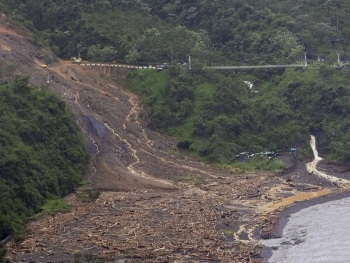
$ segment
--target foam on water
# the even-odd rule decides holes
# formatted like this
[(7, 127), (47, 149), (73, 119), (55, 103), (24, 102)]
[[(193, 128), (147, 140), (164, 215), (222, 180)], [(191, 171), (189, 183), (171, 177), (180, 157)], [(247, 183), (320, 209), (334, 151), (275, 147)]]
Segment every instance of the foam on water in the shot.
[(287, 224), (283, 231), (283, 237), (278, 239), (262, 240), (261, 243), (266, 246), (274, 248), (272, 256), (268, 262), (273, 263), (346, 263), (350, 262), (350, 208), (350, 197), (321, 204), (306, 208), (296, 213), (291, 215)]

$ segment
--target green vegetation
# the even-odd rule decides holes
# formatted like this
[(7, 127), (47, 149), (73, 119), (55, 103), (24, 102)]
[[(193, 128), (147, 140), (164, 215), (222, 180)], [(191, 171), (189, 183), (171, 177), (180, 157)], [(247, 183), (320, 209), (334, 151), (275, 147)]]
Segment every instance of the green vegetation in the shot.
[[(265, 79), (257, 74), (235, 73), (220, 74), (216, 72), (199, 70), (190, 72), (181, 67), (174, 67), (166, 71), (146, 71), (134, 72), (129, 76), (128, 85), (132, 91), (138, 94), (143, 98), (143, 102), (152, 108), (151, 117), (153, 126), (161, 131), (178, 138), (180, 147), (188, 149), (199, 156), (210, 162), (229, 163), (235, 160), (235, 154), (242, 151), (259, 152), (267, 149), (271, 151), (287, 151), (293, 147), (299, 148), (298, 152), (304, 156), (310, 156), (309, 141), (309, 133), (322, 133), (320, 146), (328, 148), (327, 153), (328, 158), (342, 162), (350, 161), (348, 138), (349, 139), (348, 129), (350, 120), (347, 114), (350, 95), (348, 72), (326, 67), (319, 67), (303, 69), (290, 69), (273, 73), (270, 78)], [(252, 90), (243, 82), (248, 80), (256, 81)]]
[(68, 211), (70, 207), (64, 200), (60, 199), (50, 199), (49, 201), (48, 199), (42, 207), (43, 212), (51, 213), (54, 214), (58, 212), (63, 212)]
[(6, 253), (6, 249), (5, 249), (0, 246), (0, 263), (9, 263), (9, 260), (6, 260), (5, 257)]
[(258, 158), (250, 159), (247, 161), (241, 162), (237, 162), (232, 165), (230, 165), (231, 170), (232, 168), (241, 172), (257, 170), (264, 171), (271, 171), (275, 173), (282, 172), (285, 168), (284, 163), (280, 161), (272, 159), (260, 157)]
[(43, 0), (29, 0), (24, 2), (20, 0), (3, 0), (3, 9), (15, 19), (21, 22), (29, 29), (35, 33), (35, 41), (39, 44), (50, 46), (59, 57), (68, 58), (80, 54), (84, 59), (108, 61), (119, 61), (131, 63), (155, 63), (161, 61), (180, 61), (187, 60), (187, 54), (197, 54), (208, 51), (210, 42), (205, 32), (197, 32), (191, 31), (182, 26), (174, 26), (162, 21), (159, 17), (149, 15), (149, 7), (137, 0), (125, 1), (91, 0), (87, 1)]
[(232, 62), (247, 64), (281, 63), (300, 60), (306, 52), (310, 58), (322, 57), (330, 64), (335, 62), (337, 53), (341, 53), (343, 57), (350, 57), (350, 49), (348, 43), (350, 39), (349, 19), (350, 3), (346, 0), (321, 0), (307, 1), (303, 0), (287, 1), (264, 0), (260, 1), (250, 0), (221, 1), (197, 0), (192, 1), (146, 0), (83, 0), (72, 1), (58, 0), (3, 0), (0, 5), (1, 9), (35, 33), (35, 39), (38, 43), (50, 46), (60, 57), (69, 58), (80, 53), (83, 58), (95, 60), (135, 62), (139, 63), (187, 61), (187, 56), (191, 55), (207, 62), (222, 62), (226, 59)]
[(299, 0), (290, 1), (284, 0), (264, 0), (260, 1), (250, 0), (225, 0), (221, 1), (199, 0), (190, 1), (182, 0), (175, 1), (161, 0), (144, 0), (151, 9), (151, 13), (175, 25), (182, 25), (192, 30), (205, 30), (214, 46), (218, 48), (227, 57), (238, 62), (251, 63), (281, 62), (294, 59), (304, 51), (313, 56), (321, 55), (327, 59), (335, 59), (334, 53), (341, 52), (344, 56), (349, 57), (350, 48), (346, 43), (350, 40), (350, 32), (349, 28), (350, 22), (349, 14), (350, 8), (350, 2), (346, 0), (315, 0), (311, 1)]
[(46, 200), (54, 199), (68, 194), (80, 183), (88, 157), (83, 144), (82, 136), (77, 125), (74, 121), (64, 102), (46, 90), (28, 85), (28, 77), (16, 77), (13, 81), (0, 86), (0, 198), (1, 202), (0, 211), (0, 240), (9, 235), (19, 238), (24, 234), (26, 219), (41, 210), (41, 206), (47, 210), (64, 209), (61, 202), (56, 200), (48, 201), (45, 205)]
[(266, 149), (276, 150), (287, 149), (296, 145), (304, 146), (308, 139), (308, 133), (303, 120), (296, 120), (296, 114), (285, 103), (275, 96), (271, 97), (267, 94), (253, 93), (243, 81), (246, 76), (242, 76), (235, 74), (225, 76), (216, 72), (205, 71), (189, 72), (181, 68), (174, 67), (167, 71), (158, 72), (150, 71), (135, 72), (131, 75), (128, 82), (131, 89), (142, 97), (144, 102), (152, 108), (151, 117), (152, 122), (156, 128), (178, 138), (180, 147), (188, 149), (211, 162), (232, 162), (238, 152), (248, 150), (252, 152), (257, 152)]
[[(342, 72), (330, 68), (337, 60), (337, 53), (344, 61), (349, 56), (350, 26), (350, 2), (343, 0), (288, 1), (284, 0), (211, 1), (125, 0), (91, 0), (87, 1), (43, 0), (3, 0), (2, 10), (34, 32), (36, 43), (50, 46), (60, 57), (67, 58), (80, 54), (84, 59), (107, 61), (123, 61), (129, 63), (153, 63), (168, 62), (172, 65), (171, 69), (162, 72), (146, 71), (135, 73), (129, 77), (129, 88), (142, 96), (144, 103), (150, 106), (153, 127), (178, 138), (180, 147), (187, 148), (209, 162), (229, 163), (234, 160), (233, 156), (241, 151), (283, 150), (296, 146), (305, 157), (310, 153), (308, 149), (309, 133), (321, 134), (321, 145), (329, 150), (325, 153), (331, 159), (343, 162), (349, 160), (348, 125), (348, 93), (349, 85), (346, 71)], [(204, 63), (258, 64), (302, 62), (306, 52), (310, 63), (315, 66), (305, 70), (283, 69), (220, 73), (202, 70), (195, 67)], [(190, 54), (193, 59), (194, 71), (188, 72), (183, 64)], [(244, 81), (254, 82), (254, 90), (249, 90)]]
[(324, 67), (304, 70), (287, 70), (275, 89), (268, 91), (271, 96), (281, 91), (280, 95), (293, 111), (298, 113), (304, 120), (310, 132), (321, 133), (321, 140), (318, 148), (327, 148), (326, 154), (329, 158), (337, 161), (347, 163), (350, 159), (349, 130), (350, 120), (349, 115), (350, 89), (349, 72)]
[(97, 200), (101, 193), (99, 191), (93, 190), (79, 190), (77, 193), (78, 198), (82, 201), (85, 202), (93, 202)]

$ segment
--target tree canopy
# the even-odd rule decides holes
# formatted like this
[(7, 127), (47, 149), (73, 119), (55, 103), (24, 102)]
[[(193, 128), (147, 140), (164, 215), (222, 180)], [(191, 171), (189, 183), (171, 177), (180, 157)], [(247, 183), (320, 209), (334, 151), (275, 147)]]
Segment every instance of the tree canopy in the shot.
[(268, 63), (294, 60), (305, 52), (315, 56), (319, 55), (330, 60), (335, 58), (336, 52), (341, 52), (344, 57), (349, 57), (350, 21), (348, 14), (350, 10), (350, 3), (344, 0), (290, 1), (277, 1), (269, 0), (257, 1), (205, 1), (201, 0), (189, 1), (180, 0), (176, 1), (132, 0), (123, 1), (111, 0), (68, 1), (62, 0), (25, 0), (3, 0), (2, 5), (4, 10), (36, 33), (36, 40), (52, 47), (59, 56), (67, 58), (81, 54), (84, 58), (93, 60), (139, 62), (151, 63), (176, 60), (184, 61), (189, 54), (196, 55), (204, 59), (219, 60), (227, 59), (236, 62)]
[(63, 101), (46, 90), (30, 86), (26, 77), (16, 77), (11, 83), (0, 85), (0, 193), (0, 240), (11, 234), (16, 237), (23, 236), (26, 218), (39, 211), (45, 200), (64, 196), (71, 192), (81, 181), (88, 157), (83, 144), (82, 135), (70, 112)]
[[(214, 151), (213, 147), (219, 147), (222, 139), (230, 148), (223, 159), (242, 149), (280, 148), (307, 144), (307, 134), (315, 130), (323, 134), (323, 142), (330, 150), (329, 155), (336, 159), (346, 159), (346, 144), (342, 138), (347, 138), (346, 128), (347, 118), (347, 91), (349, 84), (346, 80), (346, 75), (326, 67), (335, 64), (338, 53), (345, 62), (350, 55), (349, 43), (350, 39), (349, 19), (350, 2), (343, 0), (288, 1), (262, 0), (207, 1), (129, 0), (91, 0), (87, 1), (43, 0), (4, 0), (1, 7), (12, 17), (20, 21), (34, 32), (37, 43), (50, 46), (60, 57), (67, 58), (80, 54), (85, 59), (103, 61), (123, 61), (129, 63), (152, 63), (169, 62), (173, 67), (167, 72), (156, 75), (151, 87), (138, 83), (140, 75), (132, 75), (135, 79), (130, 82), (152, 108), (152, 119), (155, 126), (174, 135), (183, 134), (181, 138), (197, 152), (205, 156)], [(176, 66), (187, 61), (189, 56), (206, 63), (263, 64), (279, 64), (304, 59), (304, 54), (316, 64), (322, 58), (324, 66), (312, 71), (275, 70), (226, 73), (222, 74), (198, 70), (194, 73), (189, 73)], [(251, 80), (258, 89), (250, 91), (244, 81)], [(327, 74), (338, 82), (332, 83), (321, 74)], [(332, 135), (331, 129), (336, 129), (342, 135)], [(300, 74), (310, 81), (301, 80), (296, 81)]]
[[(348, 73), (337, 69), (324, 67), (301, 69), (292, 69), (270, 72), (269, 78), (263, 79), (268, 72), (253, 73), (242, 72), (222, 74), (214, 71), (200, 70), (189, 72), (180, 67), (158, 72), (151, 71), (134, 73), (128, 79), (130, 89), (140, 95), (145, 103), (152, 109), (151, 118), (154, 127), (178, 138), (180, 147), (184, 147), (209, 161), (227, 163), (234, 161), (237, 152), (288, 151), (292, 148), (299, 148), (299, 152), (310, 154), (309, 137), (311, 133), (320, 134), (319, 146), (328, 150), (321, 155), (326, 155), (331, 159), (343, 162), (350, 162), (350, 156), (348, 152), (348, 126), (350, 122), (348, 115), (349, 105), (349, 90)], [(244, 82), (248, 80), (253, 83), (253, 89)]]

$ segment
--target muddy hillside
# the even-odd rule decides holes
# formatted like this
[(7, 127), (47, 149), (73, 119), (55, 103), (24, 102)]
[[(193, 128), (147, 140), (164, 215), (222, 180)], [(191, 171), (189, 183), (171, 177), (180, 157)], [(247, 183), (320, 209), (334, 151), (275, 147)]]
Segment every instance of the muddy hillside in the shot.
[[(22, 243), (8, 242), (8, 257), (13, 262), (75, 262), (89, 258), (99, 259), (103, 262), (262, 262), (259, 236), (269, 237), (283, 208), (295, 202), (339, 191), (342, 189), (308, 172), (302, 163), (283, 175), (275, 175), (267, 173), (254, 173), (238, 174), (233, 171), (214, 168), (193, 159), (176, 149), (176, 141), (147, 128), (148, 114), (136, 96), (127, 91), (117, 82), (101, 76), (101, 72), (56, 58), (50, 51), (36, 45), (28, 34), (12, 31), (13, 23), (2, 15), (0, 30), (0, 65), (13, 65), (14, 70), (3, 78), (10, 78), (17, 74), (30, 75), (30, 82), (54, 92), (66, 102), (83, 131), (91, 157), (86, 174), (87, 188), (101, 191), (100, 196), (94, 202), (85, 202), (79, 196), (81, 189), (65, 198), (71, 206), (70, 212), (42, 216), (30, 222), (31, 232)], [(125, 76), (126, 72), (120, 71), (120, 77)], [(290, 157), (284, 156), (287, 163)]]

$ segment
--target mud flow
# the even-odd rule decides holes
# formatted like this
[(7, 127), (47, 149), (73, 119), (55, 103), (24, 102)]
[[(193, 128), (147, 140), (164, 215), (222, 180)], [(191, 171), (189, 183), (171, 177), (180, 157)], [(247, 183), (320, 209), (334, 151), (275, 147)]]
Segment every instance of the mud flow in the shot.
[[(4, 27), (5, 23), (0, 24), (0, 63), (13, 63), (17, 65), (16, 74), (29, 74), (31, 83), (54, 92), (66, 102), (85, 135), (85, 142), (91, 156), (85, 177), (87, 185), (65, 198), (71, 207), (70, 212), (53, 215), (43, 215), (29, 222), (30, 233), (21, 244), (10, 241), (6, 245), (10, 262), (71, 262), (90, 259), (108, 262), (262, 262), (260, 238), (270, 236), (284, 208), (296, 202), (342, 190), (337, 186), (313, 173), (309, 173), (302, 163), (295, 164), (287, 173), (278, 175), (262, 172), (238, 174), (234, 170), (215, 168), (193, 159), (185, 152), (179, 152), (176, 147), (176, 141), (149, 129), (149, 113), (140, 102), (137, 96), (127, 91), (122, 84), (128, 69), (121, 69), (108, 76), (105, 71), (57, 59), (50, 51), (35, 46), (29, 36), (24, 36)], [(101, 193), (96, 200), (88, 202), (82, 198), (89, 190)], [(281, 156), (287, 162), (291, 162), (291, 156)]]

